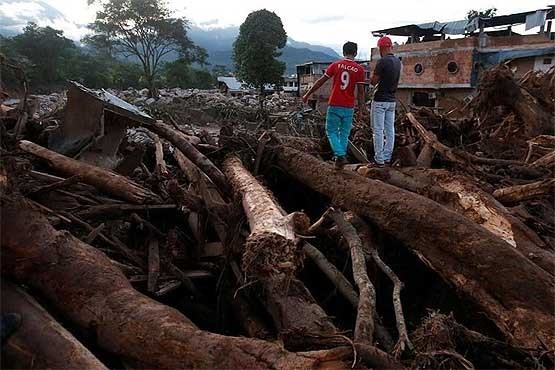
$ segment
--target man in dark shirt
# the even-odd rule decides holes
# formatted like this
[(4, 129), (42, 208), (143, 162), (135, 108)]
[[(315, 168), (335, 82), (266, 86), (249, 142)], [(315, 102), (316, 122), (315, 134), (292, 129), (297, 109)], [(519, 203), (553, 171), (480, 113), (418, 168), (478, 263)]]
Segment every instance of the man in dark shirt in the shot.
[(395, 95), (399, 80), (401, 69), (401, 61), (393, 55), (392, 48), (392, 40), (385, 36), (379, 39), (378, 46), (380, 52), (381, 58), (377, 63), (371, 79), (371, 84), (377, 87), (371, 107), (371, 116), (373, 132), (374, 156), (374, 160), (377, 166), (381, 167), (390, 164), (391, 158), (393, 152), (395, 136), (395, 126), (394, 128), (396, 102)]

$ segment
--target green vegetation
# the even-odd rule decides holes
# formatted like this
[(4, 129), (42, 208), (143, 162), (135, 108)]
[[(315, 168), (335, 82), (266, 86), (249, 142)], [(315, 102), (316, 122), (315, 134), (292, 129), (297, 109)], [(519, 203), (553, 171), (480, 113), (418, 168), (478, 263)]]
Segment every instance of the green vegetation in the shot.
[(273, 12), (264, 9), (250, 13), (244, 22), (240, 27), (239, 34), (234, 44), (234, 52), (233, 57), (235, 65), (236, 76), (240, 79), (258, 88), (263, 91), (265, 84), (280, 84), (285, 70), (285, 63), (275, 59), (281, 55), (280, 49), (285, 47), (287, 40), (287, 35), (285, 31), (280, 17)]
[(207, 55), (205, 51), (190, 40), (187, 34), (189, 23), (187, 19), (171, 17), (171, 12), (164, 0), (100, 0), (102, 9), (96, 13), (96, 21), (89, 26), (93, 33), (85, 39), (87, 43), (110, 54), (136, 58), (142, 68), (142, 74), (148, 88), (150, 96), (154, 96), (156, 92), (156, 82), (165, 57), (175, 54), (179, 56), (181, 62), (185, 67), (194, 62), (204, 64)]
[[(24, 68), (31, 92), (45, 92), (64, 88), (66, 80), (75, 80), (91, 88), (148, 88), (154, 94), (157, 83), (172, 87), (195, 88), (212, 88), (215, 84), (215, 75), (222, 72), (215, 68), (214, 75), (208, 71), (205, 61), (207, 56), (206, 51), (192, 43), (186, 36), (187, 20), (168, 17), (169, 11), (163, 2), (158, 0), (109, 0), (103, 4), (103, 10), (97, 14), (97, 19), (91, 27), (94, 33), (83, 40), (86, 46), (77, 45), (71, 40), (65, 37), (62, 31), (47, 27), (40, 27), (30, 22), (22, 34), (9, 38), (0, 37), (0, 60), (4, 58)], [(3, 67), (0, 74), (2, 86), (17, 88), (19, 83), (11, 70)]]

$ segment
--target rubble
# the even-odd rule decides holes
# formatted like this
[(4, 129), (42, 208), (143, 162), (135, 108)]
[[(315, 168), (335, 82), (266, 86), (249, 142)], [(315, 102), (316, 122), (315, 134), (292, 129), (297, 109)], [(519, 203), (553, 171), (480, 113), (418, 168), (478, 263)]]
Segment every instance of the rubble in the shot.
[[(21, 127), (22, 102), (2, 118), (0, 176), (2, 275), (25, 288), (70, 331), (65, 345), (86, 348), (82, 354), (96, 366), (140, 368), (377, 368), (504, 368), (551, 369), (555, 364), (554, 275), (555, 254), (553, 184), (555, 141), (551, 129), (555, 69), (516, 80), (502, 65), (490, 70), (462, 119), (423, 108), (399, 115), (397, 122), (397, 146), (392, 167), (375, 169), (364, 163), (373, 156), (369, 123), (357, 122), (351, 140), (350, 161), (343, 171), (326, 161), (331, 158), (321, 127), (322, 118), (300, 108), (296, 99), (275, 94), (266, 98), (267, 113), (260, 111), (257, 96), (229, 97), (214, 91), (161, 89), (159, 97), (148, 99), (146, 90), (105, 91), (143, 109), (147, 114), (111, 99), (98, 103), (97, 92), (88, 92), (93, 102), (71, 110), (71, 92), (64, 111), (59, 108), (65, 94), (53, 98), (52, 112), (31, 114)], [(100, 141), (113, 126), (101, 123), (92, 108), (94, 104), (128, 119), (113, 156), (119, 160), (116, 166), (103, 165), (48, 145), (57, 130), (64, 130), (69, 111), (86, 114), (95, 129), (88, 133)], [(497, 100), (508, 86), (534, 103), (528, 111), (514, 99)], [(6, 350), (14, 351), (16, 340), (26, 342), (27, 330), (8, 340)], [(42, 350), (38, 363), (49, 363), (53, 354)], [(285, 133), (274, 123), (287, 121)], [(102, 144), (88, 148), (98, 154)], [(56, 321), (50, 315), (37, 320)], [(61, 349), (58, 361), (68, 352)]]

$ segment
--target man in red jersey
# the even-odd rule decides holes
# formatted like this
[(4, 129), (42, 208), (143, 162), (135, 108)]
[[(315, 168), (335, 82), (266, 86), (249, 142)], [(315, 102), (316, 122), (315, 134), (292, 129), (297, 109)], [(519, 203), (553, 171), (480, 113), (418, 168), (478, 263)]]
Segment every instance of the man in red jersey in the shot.
[(360, 83), (364, 83), (365, 73), (363, 67), (354, 61), (357, 54), (357, 44), (352, 42), (346, 42), (343, 46), (343, 51), (344, 59), (334, 62), (326, 69), (325, 73), (302, 98), (305, 103), (308, 101), (309, 96), (319, 89), (329, 78), (333, 78), (333, 84), (329, 99), (326, 120), (326, 133), (335, 157), (335, 164), (336, 168), (341, 169), (347, 163), (346, 156), (348, 141), (352, 125), (355, 99), (355, 88), (357, 88), (357, 97), (359, 113), (363, 115), (365, 111), (364, 100), (364, 86)]

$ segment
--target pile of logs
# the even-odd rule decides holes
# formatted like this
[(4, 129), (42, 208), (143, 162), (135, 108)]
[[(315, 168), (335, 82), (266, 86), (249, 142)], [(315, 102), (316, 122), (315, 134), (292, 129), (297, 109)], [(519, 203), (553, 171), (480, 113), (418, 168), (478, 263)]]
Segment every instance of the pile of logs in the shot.
[[(28, 140), (14, 140), (12, 123), (4, 121), (0, 164), (2, 312), (19, 312), (23, 325), (3, 344), (2, 359), (9, 368), (208, 368), (212, 369), (371, 368), (379, 369), (432, 368), (512, 368), (547, 369), (555, 366), (555, 268), (553, 206), (555, 138), (536, 128), (521, 128), (524, 151), (481, 152), (476, 148), (505, 126), (485, 123), (480, 144), (468, 147), (466, 140), (476, 137), (474, 124), (453, 120), (426, 110), (404, 114), (399, 121), (399, 136), (404, 138), (394, 167), (374, 168), (356, 162), (337, 171), (314, 140), (282, 137), (272, 132), (236, 132), (224, 126), (218, 139), (193, 137), (177, 123), (169, 125), (161, 121), (139, 128), (150, 140), (122, 144), (121, 153), (130, 153), (114, 171), (73, 159)], [(513, 124), (528, 122), (516, 106), (512, 107)], [(547, 76), (528, 76), (529, 85)], [(128, 149), (141, 144), (141, 151)]]

